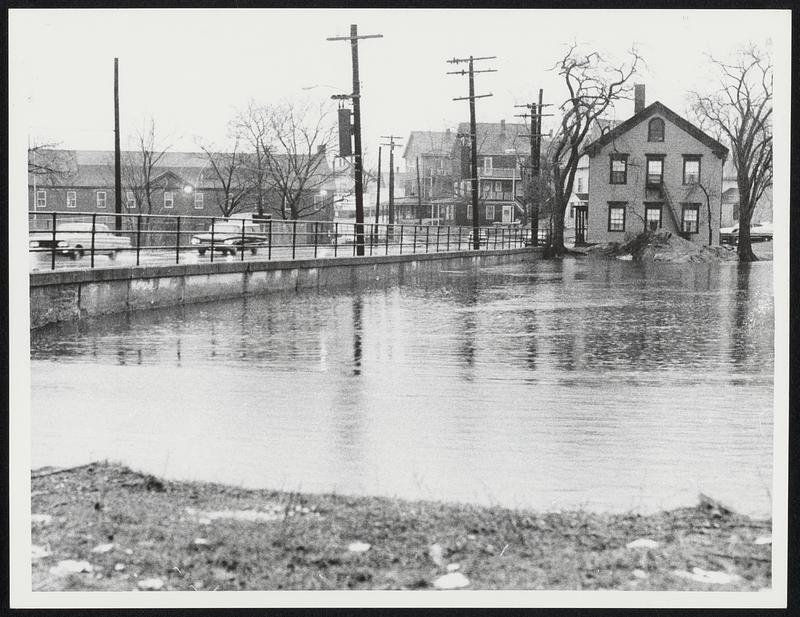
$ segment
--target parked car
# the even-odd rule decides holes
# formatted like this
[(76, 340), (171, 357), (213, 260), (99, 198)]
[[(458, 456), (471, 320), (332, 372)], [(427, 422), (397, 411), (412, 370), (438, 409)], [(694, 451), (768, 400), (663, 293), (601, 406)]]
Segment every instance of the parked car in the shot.
[[(94, 232), (92, 222), (71, 222), (57, 225), (55, 235), (55, 249), (58, 254), (67, 255), (72, 259), (80, 258), (91, 251), (94, 246), (94, 254), (104, 254), (113, 260), (119, 251), (131, 248), (131, 242), (129, 238), (112, 233), (107, 225), (99, 223), (94, 224)], [(53, 250), (54, 235), (51, 230), (45, 231), (32, 231), (29, 235), (29, 249), (33, 251), (48, 252)]]
[[(750, 229), (750, 237), (751, 241), (770, 241), (773, 237), (773, 228), (772, 223), (752, 223)], [(729, 227), (720, 229), (720, 244), (735, 244), (738, 242), (739, 224)]]
[(208, 232), (194, 235), (191, 240), (191, 244), (197, 248), (199, 255), (205, 255), (206, 251), (212, 249), (224, 255), (229, 253), (234, 256), (238, 250), (243, 250), (248, 248), (253, 255), (257, 254), (258, 248), (266, 245), (268, 238), (261, 230), (260, 225), (244, 222), (220, 222), (209, 228)]

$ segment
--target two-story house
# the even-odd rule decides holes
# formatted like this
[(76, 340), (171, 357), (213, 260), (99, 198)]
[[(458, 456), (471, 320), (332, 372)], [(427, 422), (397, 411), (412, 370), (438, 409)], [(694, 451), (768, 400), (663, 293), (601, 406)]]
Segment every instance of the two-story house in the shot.
[[(511, 224), (520, 221), (520, 215), (525, 213), (522, 203), (524, 192), (521, 170), (528, 163), (530, 152), (529, 128), (524, 124), (508, 124), (503, 120), (498, 123), (476, 123), (478, 173), (479, 225), (491, 225), (495, 223)], [(457, 195), (454, 211), (454, 223), (462, 225), (472, 225), (471, 177), (469, 123), (460, 123), (453, 148), (454, 172), (454, 187)]]
[(585, 151), (589, 158), (588, 214), (587, 241), (593, 243), (621, 241), (648, 228), (668, 230), (699, 244), (717, 244), (719, 240), (720, 207), (723, 167), (728, 151), (725, 146), (659, 102), (644, 107), (644, 96), (637, 97), (634, 115), (589, 144)]
[(456, 133), (449, 128), (444, 131), (412, 131), (409, 136), (403, 154), (406, 172), (405, 181), (406, 208), (411, 218), (440, 221), (446, 224), (455, 222), (453, 156), (453, 147), (456, 141)]

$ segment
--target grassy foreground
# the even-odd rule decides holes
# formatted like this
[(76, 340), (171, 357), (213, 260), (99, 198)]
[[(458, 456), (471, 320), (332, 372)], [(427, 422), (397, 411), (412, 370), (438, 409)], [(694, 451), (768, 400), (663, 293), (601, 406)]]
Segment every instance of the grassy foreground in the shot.
[[(113, 464), (98, 463), (68, 470), (43, 469), (32, 473), (33, 590), (127, 591), (131, 590), (426, 589), (446, 573), (466, 589), (757, 590), (770, 587), (770, 544), (754, 541), (770, 534), (771, 522), (752, 519), (712, 507), (687, 508), (651, 515), (574, 512), (543, 513), (466, 505), (367, 497), (302, 494), (243, 489), (213, 484), (165, 481)], [(629, 542), (645, 539), (644, 546), (626, 547)]]

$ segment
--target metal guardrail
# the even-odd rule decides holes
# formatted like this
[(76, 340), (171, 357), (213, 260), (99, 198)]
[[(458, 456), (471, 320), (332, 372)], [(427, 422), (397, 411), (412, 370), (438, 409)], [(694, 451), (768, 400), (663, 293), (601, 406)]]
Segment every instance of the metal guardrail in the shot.
[[(306, 258), (356, 256), (359, 229), (353, 222), (238, 218), (158, 215), (55, 211), (45, 214), (38, 212), (29, 212), (29, 251), (42, 261), (47, 260), (51, 269), (68, 260), (77, 261), (88, 257), (90, 269), (95, 267), (98, 255), (115, 262), (118, 255), (128, 255), (125, 266), (147, 263), (193, 263), (206, 258), (211, 262), (228, 256), (244, 261), (247, 252), (251, 259), (280, 260)], [(361, 225), (365, 255), (436, 253), (473, 250), (473, 227), (406, 223)], [(494, 225), (479, 228), (480, 249), (500, 249), (517, 248), (530, 245), (529, 231), (517, 225)]]

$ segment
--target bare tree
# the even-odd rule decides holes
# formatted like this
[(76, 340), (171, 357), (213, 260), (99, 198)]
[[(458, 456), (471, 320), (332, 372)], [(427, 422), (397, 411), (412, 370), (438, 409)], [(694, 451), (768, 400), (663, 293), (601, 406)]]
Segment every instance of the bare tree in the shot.
[(57, 148), (61, 144), (42, 142), (29, 144), (28, 151), (28, 174), (34, 177), (38, 183), (53, 185), (59, 184), (70, 175), (73, 170), (70, 161), (69, 153)]
[(243, 159), (244, 163), (243, 168), (250, 188), (249, 195), (254, 200), (257, 213), (263, 216), (266, 203), (266, 191), (269, 185), (265, 152), (270, 141), (270, 131), (271, 125), (269, 108), (257, 104), (251, 99), (246, 108), (239, 111), (229, 126), (235, 139), (245, 145), (247, 151)]
[(731, 64), (711, 58), (720, 76), (720, 89), (707, 95), (692, 91), (690, 95), (693, 111), (701, 125), (709, 126), (720, 136), (724, 136), (730, 144), (733, 162), (737, 173), (737, 183), (739, 195), (739, 224), (738, 253), (740, 261), (753, 261), (757, 259), (752, 250), (750, 236), (750, 225), (753, 212), (757, 203), (772, 182), (773, 174), (772, 126), (773, 66), (768, 52), (751, 45), (737, 53)]
[(558, 128), (544, 156), (552, 167), (553, 197), (552, 228), (550, 246), (554, 255), (562, 255), (564, 251), (564, 213), (572, 192), (575, 175), (586, 137), (596, 120), (604, 115), (619, 100), (629, 98), (633, 87), (630, 81), (642, 59), (636, 49), (631, 49), (627, 62), (615, 64), (605, 60), (598, 52), (582, 53), (574, 43), (553, 68), (564, 80), (569, 96), (559, 108), (563, 114)]
[(155, 181), (158, 174), (156, 168), (169, 147), (157, 146), (154, 120), (151, 119), (146, 127), (137, 137), (137, 146), (136, 150), (123, 153), (121, 170), (122, 174), (122, 181), (128, 191), (133, 192), (136, 202), (148, 215), (153, 214), (153, 196), (160, 187)]
[(224, 217), (228, 217), (243, 206), (251, 188), (248, 184), (246, 164), (247, 158), (239, 149), (240, 144), (237, 138), (231, 152), (216, 152), (205, 146), (200, 146), (208, 160), (208, 164), (214, 175), (214, 182), (219, 190), (213, 191), (218, 208)]

